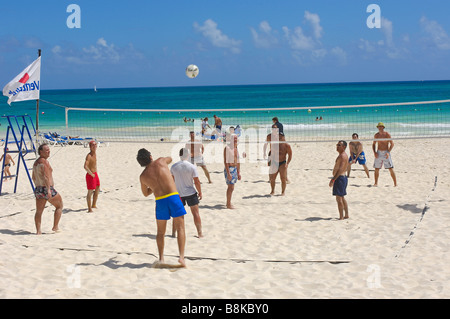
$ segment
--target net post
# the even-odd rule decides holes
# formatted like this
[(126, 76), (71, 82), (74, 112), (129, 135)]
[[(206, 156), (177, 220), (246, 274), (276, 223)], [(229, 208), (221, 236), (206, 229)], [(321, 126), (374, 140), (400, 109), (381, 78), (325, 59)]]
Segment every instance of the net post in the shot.
[(69, 134), (68, 129), (68, 114), (69, 108), (67, 107), (65, 107), (65, 118), (66, 132), (67, 136)]

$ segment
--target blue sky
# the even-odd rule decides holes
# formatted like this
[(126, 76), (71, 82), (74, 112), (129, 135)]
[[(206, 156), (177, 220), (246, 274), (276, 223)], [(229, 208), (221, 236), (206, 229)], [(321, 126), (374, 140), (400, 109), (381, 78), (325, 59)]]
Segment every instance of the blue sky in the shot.
[[(342, 0), (285, 0), (240, 0), (112, 1), (74, 0), (34, 1), (22, 0), (16, 3), (2, 6), (0, 13), (0, 86), (4, 86), (37, 57), (37, 49), (42, 49), (42, 89), (65, 89), (99, 87), (140, 87), (302, 83), (432, 80), (450, 80), (450, 0), (418, 0)], [(366, 22), (370, 14), (365, 11), (369, 4), (377, 4), (381, 9), (381, 28), (370, 29)], [(81, 12), (81, 28), (68, 28), (66, 21), (71, 13), (65, 12), (71, 3), (79, 5)], [(196, 79), (186, 78), (184, 68), (191, 63), (199, 65), (200, 73)]]

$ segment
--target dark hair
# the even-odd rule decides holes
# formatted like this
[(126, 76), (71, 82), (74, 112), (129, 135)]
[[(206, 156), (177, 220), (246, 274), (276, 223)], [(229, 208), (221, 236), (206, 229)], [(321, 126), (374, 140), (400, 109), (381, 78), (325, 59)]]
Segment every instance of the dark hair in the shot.
[(359, 137), (357, 133), (353, 133), (352, 136), (352, 137), (356, 135), (358, 137)]
[(345, 149), (347, 146), (347, 145), (346, 141), (341, 140), (337, 143), (342, 143)]
[(137, 158), (138, 163), (142, 166), (140, 167), (144, 167), (150, 164), (152, 160), (150, 159), (151, 153), (147, 150), (144, 148), (143, 148), (138, 151)]
[(274, 121), (278, 122), (278, 118), (276, 117), (275, 117), (271, 120)]
[(185, 148), (181, 148), (179, 152), (179, 156), (182, 157), (187, 157), (189, 154), (189, 149)]
[(43, 149), (45, 145), (48, 145), (46, 144), (41, 144), (38, 148), (38, 155), (40, 155), (40, 153)]

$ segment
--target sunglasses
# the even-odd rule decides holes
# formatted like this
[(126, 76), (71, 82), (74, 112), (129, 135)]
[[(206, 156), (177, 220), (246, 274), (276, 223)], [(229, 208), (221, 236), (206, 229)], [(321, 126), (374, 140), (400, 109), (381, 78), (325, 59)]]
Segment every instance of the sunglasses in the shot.
[(342, 146), (342, 144), (338, 144), (340, 143), (336, 144), (336, 146)]

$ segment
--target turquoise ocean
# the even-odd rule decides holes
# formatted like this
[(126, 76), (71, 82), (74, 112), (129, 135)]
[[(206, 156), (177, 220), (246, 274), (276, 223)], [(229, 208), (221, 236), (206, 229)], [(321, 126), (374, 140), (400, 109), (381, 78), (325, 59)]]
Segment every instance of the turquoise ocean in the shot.
[[(298, 141), (349, 138), (353, 132), (358, 132), (361, 138), (371, 138), (376, 131), (376, 123), (384, 122), (387, 130), (395, 137), (421, 137), (450, 136), (450, 103), (419, 104), (363, 107), (364, 105), (445, 100), (450, 99), (450, 81), (426, 81), (418, 82), (337, 83), (325, 84), (292, 84), (144, 88), (111, 88), (60, 90), (42, 90), (39, 111), (39, 131), (44, 132), (56, 132), (69, 135), (93, 136), (100, 139), (136, 141), (170, 139), (175, 129), (178, 135), (190, 130), (200, 131), (201, 118), (208, 117), (211, 127), (214, 122), (213, 115), (220, 116), (225, 128), (238, 125), (247, 130), (263, 134), (270, 129), (273, 117), (277, 116), (285, 128), (286, 136)], [(35, 125), (36, 119), (36, 101), (15, 102), (9, 107), (4, 96), (0, 104), (0, 115), (20, 115), (29, 114)], [(8, 121), (4, 116), (0, 120), (0, 137), (5, 138)], [(78, 108), (101, 109), (97, 111), (69, 110), (67, 122), (65, 107)], [(112, 111), (103, 109), (120, 109), (120, 111)], [(354, 105), (358, 107), (344, 107)]]

